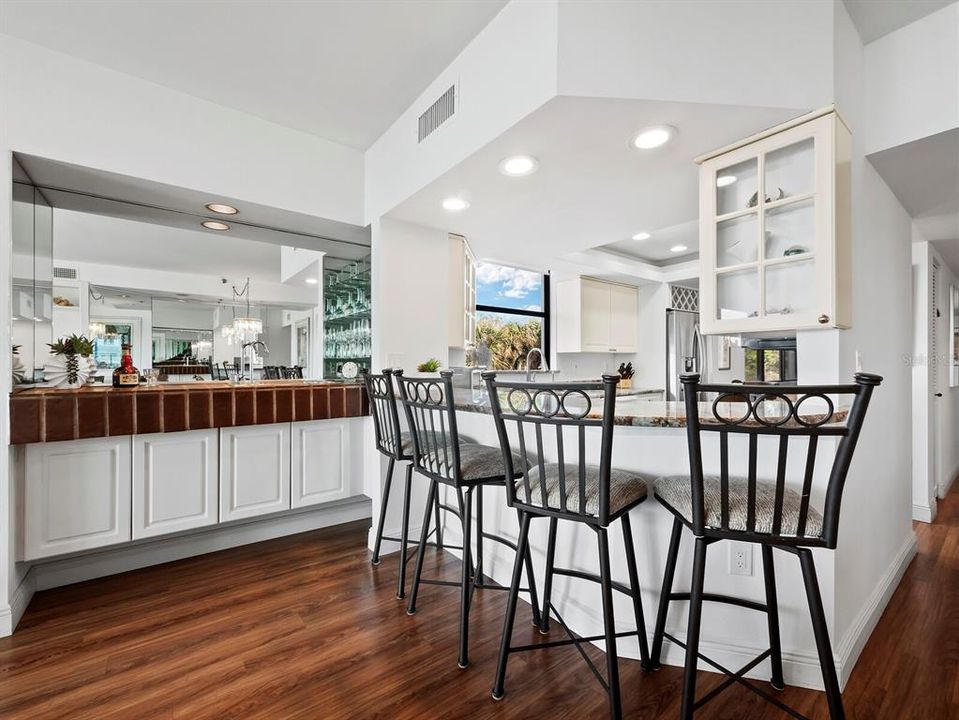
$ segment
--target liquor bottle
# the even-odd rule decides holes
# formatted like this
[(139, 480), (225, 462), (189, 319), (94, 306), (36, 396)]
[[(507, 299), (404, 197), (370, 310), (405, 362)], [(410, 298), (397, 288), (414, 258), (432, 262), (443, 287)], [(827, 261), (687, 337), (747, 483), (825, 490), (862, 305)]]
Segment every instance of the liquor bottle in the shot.
[(113, 387), (126, 387), (137, 386), (139, 383), (139, 371), (134, 367), (129, 344), (123, 344), (120, 366), (115, 369), (113, 373)]

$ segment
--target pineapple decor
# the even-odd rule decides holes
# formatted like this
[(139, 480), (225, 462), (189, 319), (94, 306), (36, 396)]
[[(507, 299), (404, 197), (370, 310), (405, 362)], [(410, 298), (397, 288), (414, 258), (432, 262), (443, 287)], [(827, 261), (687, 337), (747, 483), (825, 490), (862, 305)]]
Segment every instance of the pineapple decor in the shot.
[(19, 355), (20, 345), (14, 344), (12, 346), (12, 376), (13, 384), (16, 385), (23, 383), (25, 375), (25, 367)]
[(93, 341), (81, 335), (74, 335), (69, 337), (61, 338), (54, 343), (48, 344), (52, 358), (44, 365), (44, 376), (48, 383), (55, 387), (77, 387), (84, 382), (92, 374), (93, 366), (89, 358), (93, 352)]

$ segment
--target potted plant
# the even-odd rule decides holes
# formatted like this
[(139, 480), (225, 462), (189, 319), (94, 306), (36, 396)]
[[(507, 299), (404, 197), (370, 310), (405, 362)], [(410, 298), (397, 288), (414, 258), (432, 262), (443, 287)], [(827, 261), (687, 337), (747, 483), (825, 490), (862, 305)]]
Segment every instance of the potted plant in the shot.
[(14, 344), (12, 346), (12, 380), (14, 385), (21, 384), (24, 380), (25, 372), (25, 368), (19, 355), (20, 345)]
[(91, 365), (89, 359), (93, 352), (93, 341), (81, 335), (75, 334), (65, 338), (60, 338), (57, 342), (48, 344), (50, 352), (54, 359), (48, 362), (44, 369), (45, 377), (50, 384), (56, 387), (77, 387), (89, 377), (91, 370)]
[(438, 371), (441, 366), (441, 364), (439, 360), (435, 358), (431, 358), (417, 366), (417, 372), (434, 373)]

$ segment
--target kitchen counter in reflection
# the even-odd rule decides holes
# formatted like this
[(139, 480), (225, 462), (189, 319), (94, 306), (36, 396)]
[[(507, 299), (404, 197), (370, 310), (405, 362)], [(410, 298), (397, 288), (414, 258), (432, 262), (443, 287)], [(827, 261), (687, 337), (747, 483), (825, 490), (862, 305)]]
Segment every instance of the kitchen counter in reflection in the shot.
[(131, 388), (116, 388), (100, 385), (87, 385), (73, 389), (34, 387), (19, 389), (10, 395), (10, 444), (20, 444), (127, 435), (363, 416), (369, 412), (366, 394), (360, 382), (296, 380), (269, 380), (250, 383), (234, 383), (226, 381), (144, 384)]

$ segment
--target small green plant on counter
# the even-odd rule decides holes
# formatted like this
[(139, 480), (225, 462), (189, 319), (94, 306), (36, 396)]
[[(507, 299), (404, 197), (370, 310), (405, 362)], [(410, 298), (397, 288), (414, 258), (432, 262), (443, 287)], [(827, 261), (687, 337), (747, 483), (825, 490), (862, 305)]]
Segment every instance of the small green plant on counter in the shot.
[(68, 337), (59, 339), (54, 343), (47, 343), (52, 355), (64, 355), (67, 375), (67, 383), (76, 384), (79, 378), (79, 362), (78, 357), (90, 357), (93, 352), (93, 341), (81, 335), (74, 334)]
[(441, 366), (441, 364), (439, 360), (435, 358), (431, 358), (417, 366), (417, 372), (428, 372), (430, 373), (437, 372)]

